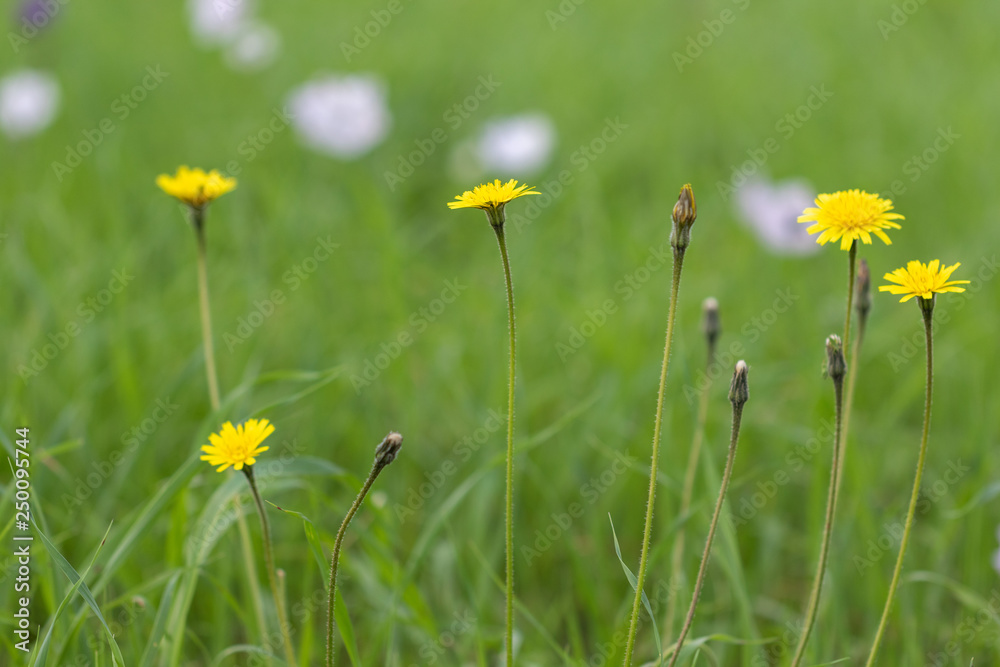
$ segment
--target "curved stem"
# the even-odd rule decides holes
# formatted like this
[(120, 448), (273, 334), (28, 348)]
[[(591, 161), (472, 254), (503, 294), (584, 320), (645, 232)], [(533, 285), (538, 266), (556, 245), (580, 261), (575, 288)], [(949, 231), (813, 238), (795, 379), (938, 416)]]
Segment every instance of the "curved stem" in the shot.
[(381, 470), (377, 461), (348, 511), (337, 533), (331, 558), (331, 567), (328, 588), (328, 604), (326, 658), (326, 667), (332, 667), (334, 663), (334, 637), (335, 617), (334, 613), (336, 586), (340, 555), (345, 534), (349, 525), (375, 480)]
[(262, 596), (257, 581), (257, 572), (250, 535), (240, 501), (234, 500), (234, 509), (238, 516), (237, 525), (243, 558), (243, 563), (250, 586), (250, 595), (255, 617), (257, 622), (263, 647), (269, 652), (272, 648), (263, 606)]
[(705, 547), (695, 584), (694, 591), (684, 624), (678, 638), (674, 652), (667, 667), (673, 667), (679, 658), (684, 641), (692, 625), (705, 577), (715, 535), (731, 476), (737, 447), (743, 408), (743, 403), (733, 403), (733, 410), (731, 439), (724, 472)]
[(198, 273), (200, 312), (206, 373), (212, 411), (218, 411), (220, 404), (220, 398), (217, 371), (215, 363), (207, 271), (206, 246), (203, 225), (201, 218), (203, 214), (195, 212), (195, 223), (198, 251), (197, 269)]
[(815, 623), (829, 551), (836, 508), (837, 489), (840, 465), (840, 446), (842, 438), (843, 398), (843, 378), (834, 379), (835, 395), (835, 430), (831, 468), (824, 528), (820, 549), (819, 559), (815, 573), (803, 628), (796, 651), (791, 663), (792, 667), (797, 667), (802, 661), (811, 631)]
[(263, 502), (258, 490), (253, 473), (252, 467), (247, 466), (242, 468), (249, 483), (261, 523), (265, 562), (270, 586), (275, 602), (286, 662), (291, 667), (296, 665), (295, 656), (291, 640), (290, 629), (286, 615), (284, 598), (279, 588), (274, 562), (270, 529)]
[(643, 539), (634, 600), (631, 615), (625, 650), (624, 665), (630, 667), (638, 625), (641, 600), (646, 571), (654, 510), (662, 420), (662, 412), (666, 378), (668, 371), (680, 281), (683, 264), (685, 249), (675, 247), (672, 283), (665, 340), (665, 344), (660, 376), (653, 435), (649, 488), (645, 518)]
[(870, 667), (874, 665), (880, 644), (883, 637), (899, 580), (909, 538), (919, 497), (919, 490), (925, 463), (929, 432), (931, 410), (933, 375), (932, 317), (930, 310), (921, 310), (924, 318), (926, 345), (926, 386), (923, 427), (914, 483), (898, 555), (886, 602), (866, 666)]
[[(685, 475), (679, 516), (685, 517), (690, 509), (699, 458), (704, 439), (711, 382), (711, 367), (715, 358), (714, 344), (710, 343), (706, 363), (706, 377), (709, 381), (699, 396), (699, 400), (696, 425), (691, 447), (687, 469)], [(676, 584), (671, 586), (666, 617), (665, 634), (668, 639), (673, 635), (677, 601), (683, 577), (683, 559), (685, 544), (687, 520), (679, 527), (671, 558), (671, 576), (675, 578)]]
[(501, 255), (505, 277), (508, 310), (509, 334), (508, 418), (507, 431), (505, 513), (506, 589), (506, 599), (505, 618), (506, 622), (505, 645), (506, 665), (510, 667), (513, 663), (513, 519), (513, 459), (514, 453), (513, 436), (514, 414), (515, 358), (516, 345), (514, 299), (509, 259), (502, 223), (492, 226), (496, 235)]
[[(204, 209), (191, 208), (192, 222), (196, 234), (197, 248), (197, 268), (199, 292), (199, 305), (206, 373), (211, 408), (213, 412), (218, 411), (220, 404), (220, 395), (218, 378), (214, 355), (209, 288), (208, 283), (206, 242), (204, 228)], [(270, 647), (270, 642), (264, 621), (264, 614), (253, 551), (250, 543), (247, 522), (242, 510), (237, 508), (237, 525), (240, 536), (244, 566), (246, 570), (250, 595), (262, 634), (262, 642), (265, 647)]]

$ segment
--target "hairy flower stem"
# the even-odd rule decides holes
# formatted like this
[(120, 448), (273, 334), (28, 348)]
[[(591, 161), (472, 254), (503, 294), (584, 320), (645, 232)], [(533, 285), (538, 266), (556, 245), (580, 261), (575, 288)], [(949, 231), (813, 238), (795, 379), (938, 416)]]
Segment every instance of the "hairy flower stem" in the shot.
[[(926, 349), (926, 386), (923, 427), (914, 483), (898, 555), (890, 585), (886, 602), (870, 653), (865, 667), (872, 667), (875, 663), (880, 644), (882, 640), (897, 588), (918, 501), (920, 485), (925, 464), (931, 414), (933, 375), (932, 314), (933, 300), (929, 307), (922, 308), (925, 329)], [(918, 302), (923, 303), (923, 299), (918, 297)]]
[(843, 409), (843, 423), (842, 427), (843, 437), (840, 448), (839, 467), (837, 474), (837, 482), (834, 501), (836, 507), (839, 500), (840, 489), (843, 481), (843, 476), (850, 430), (849, 429), (858, 371), (858, 360), (866, 329), (867, 317), (863, 315), (858, 318), (858, 333), (854, 340), (848, 362), (849, 366), (848, 370), (846, 394)]
[[(685, 475), (679, 516), (684, 517), (689, 513), (692, 500), (697, 468), (704, 439), (711, 384), (711, 367), (715, 360), (715, 340), (710, 339), (706, 361), (705, 371), (708, 382), (701, 392), (699, 399), (696, 425), (691, 447), (687, 469)], [(666, 615), (665, 634), (668, 639), (673, 635), (676, 610), (683, 574), (683, 558), (685, 547), (686, 530), (687, 521), (679, 527), (671, 558), (671, 575), (678, 584), (671, 587)]]
[(220, 405), (220, 398), (217, 371), (215, 364), (207, 270), (206, 247), (203, 220), (203, 212), (198, 209), (194, 209), (194, 224), (197, 238), (198, 254), (197, 264), (202, 335), (207, 379), (212, 410), (217, 411)]
[(350, 507), (337, 533), (331, 557), (331, 566), (328, 587), (328, 603), (326, 655), (326, 666), (330, 667), (334, 666), (334, 638), (336, 587), (340, 555), (346, 531), (353, 518), (361, 506), (367, 494), (381, 471), (393, 461), (402, 444), (402, 436), (391, 431), (377, 448), (375, 458), (370, 472), (360, 491)]
[(675, 648), (667, 667), (673, 667), (679, 658), (685, 639), (692, 625), (707, 570), (714, 538), (732, 473), (737, 447), (743, 409), (743, 402), (733, 402), (731, 439), (719, 493), (710, 525), (707, 539), (695, 584), (692, 598), (685, 621), (677, 640)]
[[(196, 234), (197, 246), (197, 269), (198, 277), (200, 314), (207, 382), (209, 390), (210, 405), (213, 412), (218, 411), (220, 404), (219, 382), (215, 363), (207, 269), (207, 258), (204, 225), (204, 209), (192, 208), (192, 223)], [(246, 570), (251, 599), (260, 628), (263, 645), (267, 648), (271, 647), (265, 621), (261, 594), (257, 579), (255, 560), (249, 537), (249, 531), (244, 513), (240, 509), (237, 513), (237, 527), (240, 535), (244, 566)]]
[(234, 499), (234, 508), (239, 518), (237, 525), (243, 558), (243, 563), (250, 586), (250, 594), (255, 617), (257, 622), (263, 647), (269, 652), (272, 648), (260, 590), (257, 584), (256, 566), (253, 556), (253, 549), (249, 531), (242, 507), (238, 499)]
[(802, 661), (811, 631), (815, 623), (828, 556), (834, 521), (836, 506), (836, 498), (840, 465), (840, 449), (842, 438), (843, 398), (843, 377), (834, 376), (835, 400), (835, 430), (831, 468), (831, 474), (828, 492), (825, 520), (818, 562), (807, 607), (805, 620), (797, 648), (791, 663), (791, 667), (798, 667)]
[(275, 569), (271, 535), (264, 505), (255, 481), (252, 466), (246, 466), (242, 469), (248, 481), (260, 520), (265, 561), (271, 591), (274, 598), (286, 662), (289, 667), (295, 667), (296, 661), (285, 606), (285, 601), (278, 584), (277, 574)]
[(505, 565), (506, 597), (505, 620), (506, 624), (505, 637), (505, 646), (506, 666), (513, 666), (513, 603), (514, 599), (513, 548), (513, 467), (514, 448), (513, 439), (514, 415), (515, 359), (516, 344), (514, 298), (508, 251), (501, 217), (501, 224), (492, 224), (499, 246), (505, 277), (509, 327), (509, 364), (506, 471), (505, 530), (505, 543), (506, 561)]
[[(855, 273), (857, 249), (858, 241), (853, 241), (849, 251), (849, 265), (848, 278), (847, 301), (844, 335), (842, 341), (844, 351), (849, 349), (851, 319), (855, 286)], [(853, 363), (853, 355), (847, 362)]]
[(650, 478), (641, 552), (634, 599), (625, 649), (624, 666), (630, 667), (639, 620), (641, 600), (647, 565), (655, 501), (665, 385), (668, 370), (682, 268), (686, 248), (674, 246), (674, 256), (673, 273), (663, 357), (662, 361), (654, 424), (651, 459)]

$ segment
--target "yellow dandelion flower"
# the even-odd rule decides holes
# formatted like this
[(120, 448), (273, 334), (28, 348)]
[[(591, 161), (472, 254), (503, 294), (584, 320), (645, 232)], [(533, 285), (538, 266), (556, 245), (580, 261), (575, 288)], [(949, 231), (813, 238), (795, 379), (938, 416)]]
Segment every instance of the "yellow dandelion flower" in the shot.
[(849, 250), (855, 241), (859, 239), (866, 244), (872, 244), (871, 234), (875, 234), (888, 245), (892, 242), (884, 230), (890, 228), (899, 229), (900, 225), (893, 221), (904, 219), (902, 215), (891, 211), (893, 207), (892, 201), (861, 190), (854, 189), (830, 194), (820, 194), (815, 201), (816, 208), (807, 208), (798, 219), (798, 223), (815, 222), (807, 230), (810, 235), (821, 231), (816, 243), (823, 245), (830, 241), (840, 240), (841, 250)]
[(237, 183), (236, 179), (223, 176), (217, 169), (207, 172), (199, 168), (191, 169), (186, 166), (180, 166), (175, 176), (164, 174), (159, 175), (156, 180), (156, 184), (166, 193), (176, 198), (194, 208), (200, 209), (212, 201), (236, 188)]
[(211, 444), (202, 446), (204, 454), (199, 458), (213, 466), (219, 466), (216, 471), (221, 472), (231, 466), (237, 471), (242, 470), (244, 466), (251, 466), (255, 464), (257, 455), (270, 448), (258, 446), (275, 430), (266, 418), (261, 420), (249, 419), (235, 428), (231, 422), (226, 422), (218, 434), (214, 433), (209, 436)]
[(955, 264), (949, 267), (940, 267), (940, 260), (933, 260), (927, 264), (917, 261), (910, 261), (905, 268), (900, 268), (884, 275), (884, 279), (897, 284), (880, 286), (878, 291), (889, 292), (895, 295), (904, 295), (900, 302), (904, 302), (915, 297), (920, 297), (924, 299), (931, 299), (935, 293), (956, 292), (964, 292), (965, 288), (957, 286), (963, 284), (969, 284), (968, 280), (949, 281), (950, 276), (960, 263)]
[(542, 194), (526, 184), (518, 185), (516, 180), (512, 179), (502, 185), (498, 178), (493, 182), (477, 186), (471, 191), (466, 191), (461, 195), (455, 197), (455, 201), (448, 202), (448, 207), (452, 209), (467, 208), (478, 208), (489, 213), (498, 211), (502, 212), (504, 205), (521, 196)]

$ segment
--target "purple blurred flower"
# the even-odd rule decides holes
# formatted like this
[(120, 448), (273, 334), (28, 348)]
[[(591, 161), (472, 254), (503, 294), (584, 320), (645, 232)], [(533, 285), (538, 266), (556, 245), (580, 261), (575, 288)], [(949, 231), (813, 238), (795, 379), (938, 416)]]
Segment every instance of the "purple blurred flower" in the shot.
[(797, 218), (805, 208), (812, 206), (816, 195), (809, 184), (801, 180), (791, 180), (773, 184), (761, 177), (747, 182), (737, 190), (734, 200), (736, 213), (743, 222), (753, 230), (763, 245), (777, 254), (803, 255), (815, 253), (820, 248), (806, 231), (807, 225), (798, 224)]

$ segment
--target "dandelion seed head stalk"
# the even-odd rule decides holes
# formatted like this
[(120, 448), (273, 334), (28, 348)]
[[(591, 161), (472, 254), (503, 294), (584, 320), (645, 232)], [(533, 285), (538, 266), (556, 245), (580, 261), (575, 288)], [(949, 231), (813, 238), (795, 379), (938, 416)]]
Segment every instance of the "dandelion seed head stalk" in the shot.
[(843, 352), (843, 344), (839, 336), (833, 334), (826, 339), (825, 348), (826, 355), (825, 374), (833, 381), (835, 397), (835, 428), (830, 477), (828, 489), (824, 526), (817, 565), (807, 606), (803, 629), (790, 667), (798, 667), (804, 657), (809, 638), (816, 619), (829, 552), (836, 510), (840, 468), (840, 451), (843, 435), (843, 382), (847, 367)]
[(331, 567), (328, 586), (328, 592), (326, 662), (327, 667), (334, 667), (334, 642), (336, 586), (340, 555), (345, 534), (348, 527), (379, 474), (394, 461), (402, 446), (403, 439), (400, 433), (392, 431), (376, 446), (374, 460), (370, 473), (348, 511), (337, 533), (331, 558)]
[(716, 531), (732, 474), (740, 431), (743, 409), (749, 398), (748, 375), (748, 366), (744, 360), (739, 360), (735, 366), (728, 396), (732, 406), (732, 423), (731, 438), (719, 493), (711, 521), (705, 547), (699, 569), (692, 598), (685, 621), (667, 667), (674, 667), (681, 653), (686, 637), (692, 626), (707, 570)]
[(655, 501), (665, 386), (669, 363), (680, 283), (685, 252), (690, 242), (691, 230), (696, 218), (696, 203), (690, 184), (685, 184), (672, 211), (672, 230), (670, 240), (673, 250), (674, 263), (668, 317), (657, 399), (651, 457), (650, 478), (640, 559), (629, 627), (625, 648), (624, 665), (630, 667), (638, 628), (640, 607), (647, 566)]

